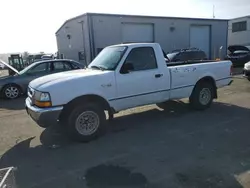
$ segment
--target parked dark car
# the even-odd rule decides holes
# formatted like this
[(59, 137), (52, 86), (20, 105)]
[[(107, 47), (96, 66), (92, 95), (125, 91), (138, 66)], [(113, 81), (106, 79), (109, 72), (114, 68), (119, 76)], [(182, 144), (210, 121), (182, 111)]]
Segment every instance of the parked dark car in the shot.
[(10, 69), (15, 72), (15, 74), (11, 76), (0, 77), (0, 96), (9, 99), (13, 99), (18, 97), (22, 94), (26, 93), (29, 82), (39, 77), (45, 76), (46, 75), (60, 72), (67, 71), (84, 68), (84, 65), (72, 60), (62, 59), (54, 60), (39, 61), (30, 65), (21, 71), (20, 72), (8, 64), (2, 61), (3, 64)]
[(229, 52), (225, 59), (228, 60), (232, 61), (234, 67), (243, 66), (244, 66), (244, 64), (250, 61), (250, 46), (233, 45), (231, 46), (229, 46), (228, 49)]
[(168, 64), (172, 64), (187, 63), (191, 61), (194, 61), (207, 60), (207, 57), (204, 51), (200, 50), (196, 48), (191, 48), (187, 49), (181, 49), (172, 51), (172, 52), (165, 55), (164, 55)]

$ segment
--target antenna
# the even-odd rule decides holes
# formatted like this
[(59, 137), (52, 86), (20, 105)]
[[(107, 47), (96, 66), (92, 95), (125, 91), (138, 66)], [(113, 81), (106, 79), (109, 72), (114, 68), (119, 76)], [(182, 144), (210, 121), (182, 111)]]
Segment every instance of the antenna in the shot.
[(213, 20), (215, 17), (215, 5), (213, 5)]

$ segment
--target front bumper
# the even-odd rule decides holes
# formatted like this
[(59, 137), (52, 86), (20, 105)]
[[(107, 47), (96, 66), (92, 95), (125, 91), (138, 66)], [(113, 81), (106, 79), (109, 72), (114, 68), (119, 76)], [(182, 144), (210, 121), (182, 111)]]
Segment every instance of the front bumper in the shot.
[(41, 108), (34, 106), (31, 105), (31, 101), (30, 98), (27, 98), (25, 101), (26, 110), (27, 112), (34, 121), (41, 127), (46, 128), (50, 126), (56, 125), (58, 122), (59, 116), (63, 108), (62, 106), (56, 107), (45, 108)]
[(250, 70), (244, 69), (243, 70), (243, 75), (246, 77), (250, 77)]

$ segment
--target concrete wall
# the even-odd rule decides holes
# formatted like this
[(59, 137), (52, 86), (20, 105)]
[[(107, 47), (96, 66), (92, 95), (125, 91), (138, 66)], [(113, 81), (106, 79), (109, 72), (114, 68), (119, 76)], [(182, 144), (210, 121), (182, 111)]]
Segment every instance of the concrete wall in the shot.
[[(250, 17), (244, 17), (242, 18), (237, 18), (229, 21), (228, 38), (228, 45), (250, 45)], [(232, 32), (232, 23), (238, 22), (242, 22), (240, 21), (247, 21), (247, 29), (246, 31)]]
[[(228, 25), (227, 21), (210, 20), (188, 19), (180, 19), (158, 18), (149, 18), (125, 16), (123, 17), (114, 16), (94, 15), (93, 18), (95, 49), (99, 48), (103, 48), (109, 45), (121, 43), (122, 38), (121, 25), (122, 22), (141, 23), (154, 23), (154, 41), (160, 43), (165, 52), (171, 51), (175, 49), (181, 48), (185, 48), (189, 47), (190, 43), (190, 25), (211, 25), (211, 57), (217, 56), (220, 46), (223, 46), (223, 55), (227, 54), (226, 53), (227, 39), (227, 31)], [(169, 30), (171, 26), (175, 27), (174, 31)]]

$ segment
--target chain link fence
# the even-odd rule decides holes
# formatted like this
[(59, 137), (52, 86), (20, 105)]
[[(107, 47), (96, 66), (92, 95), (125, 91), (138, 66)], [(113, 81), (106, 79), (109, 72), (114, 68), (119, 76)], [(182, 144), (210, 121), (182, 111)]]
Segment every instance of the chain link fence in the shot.
[(8, 168), (0, 169), (0, 188), (17, 188), (15, 179), (15, 175), (14, 174), (16, 169), (14, 167), (10, 167)]

